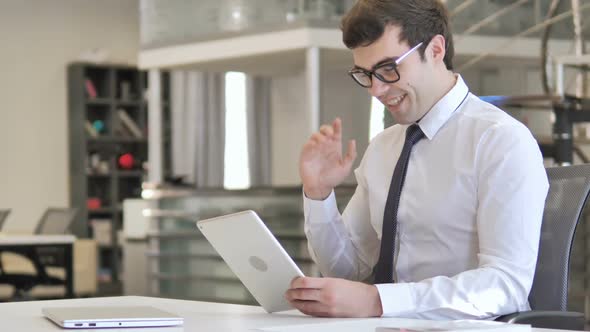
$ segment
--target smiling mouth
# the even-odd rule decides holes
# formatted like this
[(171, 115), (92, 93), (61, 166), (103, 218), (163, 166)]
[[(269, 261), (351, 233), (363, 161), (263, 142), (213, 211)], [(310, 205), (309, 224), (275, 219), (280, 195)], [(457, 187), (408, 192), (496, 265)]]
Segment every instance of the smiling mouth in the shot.
[(407, 95), (408, 94), (404, 94), (388, 100), (385, 104), (386, 105), (391, 107), (395, 107), (399, 105), (404, 100)]

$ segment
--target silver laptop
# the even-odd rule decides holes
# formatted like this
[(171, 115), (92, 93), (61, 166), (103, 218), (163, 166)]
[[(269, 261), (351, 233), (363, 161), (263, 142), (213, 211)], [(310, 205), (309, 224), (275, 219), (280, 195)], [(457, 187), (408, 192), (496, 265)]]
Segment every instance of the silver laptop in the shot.
[(94, 306), (85, 306), (81, 307), (48, 307), (42, 309), (43, 315), (61, 327), (77, 329), (127, 327), (153, 327), (176, 326), (183, 324), (183, 318), (168, 312), (149, 306), (106, 306), (102, 307)]

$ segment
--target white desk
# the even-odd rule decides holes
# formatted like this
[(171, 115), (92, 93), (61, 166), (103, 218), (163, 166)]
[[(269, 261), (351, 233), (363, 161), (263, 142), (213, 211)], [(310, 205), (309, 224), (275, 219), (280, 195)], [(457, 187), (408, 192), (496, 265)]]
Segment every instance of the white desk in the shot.
[[(322, 330), (327, 332), (348, 330), (373, 332), (376, 326), (406, 324), (420, 322), (415, 320), (390, 318), (380, 319), (344, 319), (316, 318), (305, 316), (294, 311), (276, 314), (266, 314), (261, 307), (168, 299), (131, 296), (117, 297), (59, 300), (4, 303), (0, 303), (0, 324), (2, 331), (25, 331), (30, 332), (65, 331), (43, 317), (41, 311), (43, 307), (74, 306), (89, 305), (102, 306), (125, 305), (150, 305), (179, 315), (185, 318), (184, 326), (167, 328), (88, 330), (83, 331), (97, 331), (154, 332), (159, 331), (174, 332), (187, 331), (204, 332), (247, 331), (260, 328), (312, 324), (326, 324), (323, 329), (314, 328), (306, 329), (309, 331)], [(537, 329), (532, 329), (533, 332), (556, 332), (561, 330)], [(360, 322), (365, 320), (366, 324)]]
[(10, 233), (0, 232), (0, 245), (11, 245), (15, 246), (20, 245), (43, 244), (72, 244), (76, 239), (76, 237), (72, 235), (38, 235), (28, 234)]
[(48, 250), (44, 248), (63, 250), (64, 256), (63, 264), (65, 271), (65, 277), (64, 282), (66, 290), (65, 297), (73, 297), (73, 244), (76, 238), (74, 235), (24, 235), (5, 233), (0, 233), (0, 253), (3, 251), (9, 251), (24, 255), (30, 259), (36, 270), (40, 281), (46, 280), (47, 276), (45, 269), (45, 263), (39, 259), (39, 250)]

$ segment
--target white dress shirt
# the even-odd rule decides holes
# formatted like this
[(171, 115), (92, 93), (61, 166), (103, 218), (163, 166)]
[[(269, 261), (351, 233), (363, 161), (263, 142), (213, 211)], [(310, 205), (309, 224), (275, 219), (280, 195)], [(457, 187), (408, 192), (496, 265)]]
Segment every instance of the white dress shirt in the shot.
[[(535, 270), (543, 209), (548, 187), (548, 182), (538, 144), (525, 126), (501, 110), (471, 94), (461, 77), (457, 75), (456, 85), (418, 122), (426, 137), (415, 144), (412, 150), (399, 204), (394, 275), (396, 283), (377, 285), (385, 316), (431, 319), (482, 319), (529, 309), (528, 298)], [(305, 228), (311, 254), (323, 275), (363, 281), (370, 277), (379, 255), (384, 209), (393, 172), (404, 143), (407, 125), (393, 125), (372, 140), (355, 172), (358, 187), (341, 216), (333, 192), (323, 202), (304, 198)]]

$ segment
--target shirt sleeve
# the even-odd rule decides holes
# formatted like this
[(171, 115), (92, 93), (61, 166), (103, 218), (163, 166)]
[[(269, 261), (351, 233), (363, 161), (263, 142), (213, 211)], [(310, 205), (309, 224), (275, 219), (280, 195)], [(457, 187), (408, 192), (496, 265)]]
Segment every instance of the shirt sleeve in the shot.
[(478, 208), (476, 218), (479, 245), (478, 258), (478, 267), (452, 276), (439, 276), (413, 283), (385, 284), (377, 285), (383, 306), (384, 316), (393, 316), (426, 319), (483, 319), (510, 313), (529, 308), (528, 299), (535, 271), (543, 210), (548, 188), (548, 182), (538, 145), (526, 127), (517, 125), (495, 125), (486, 131), (481, 138), (476, 151), (476, 168)]
[(360, 167), (354, 172), (358, 183), (355, 192), (348, 203), (342, 216), (338, 210), (334, 191), (324, 201), (312, 200), (304, 196), (304, 213), (305, 217), (304, 230), (308, 240), (308, 247), (312, 258), (318, 266), (323, 276), (343, 278), (353, 280), (363, 281), (372, 275), (372, 269), (375, 263), (374, 258), (378, 252), (379, 241), (375, 232), (371, 225), (367, 193), (362, 174), (362, 161)]

